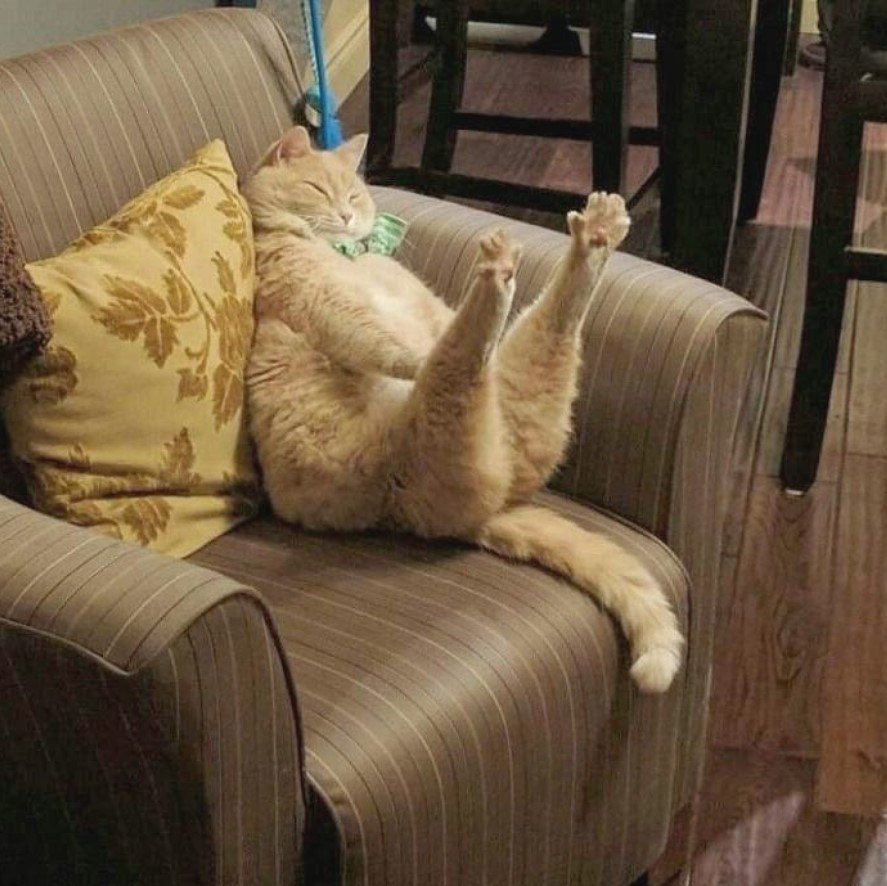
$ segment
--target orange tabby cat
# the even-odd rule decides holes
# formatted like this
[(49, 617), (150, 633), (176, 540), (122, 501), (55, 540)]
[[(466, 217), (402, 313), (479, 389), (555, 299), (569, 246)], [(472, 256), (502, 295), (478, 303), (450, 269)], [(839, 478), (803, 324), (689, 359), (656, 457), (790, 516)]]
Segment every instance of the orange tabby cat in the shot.
[(562, 574), (593, 595), (617, 617), (632, 647), (632, 676), (640, 688), (653, 692), (666, 691), (681, 663), (683, 639), (665, 595), (647, 571), (618, 545), (526, 500), (544, 485), (562, 458), (570, 430), (571, 404), (576, 391), (581, 326), (607, 258), (628, 232), (629, 220), (620, 196), (592, 193), (584, 211), (567, 215), (571, 243), (546, 288), (506, 331), (519, 249), (501, 230), (482, 239), (476, 273), (456, 313), (394, 258), (372, 253), (349, 259), (330, 247), (335, 240), (366, 237), (373, 225), (376, 207), (357, 170), (367, 139), (360, 135), (333, 152), (314, 151), (306, 131), (297, 126), (276, 143), (243, 189), (253, 213), (257, 262), (256, 335), (246, 379), (251, 428), (272, 506), (280, 518), (314, 529), (357, 530), (382, 526), (425, 536), (469, 540), (503, 556), (536, 562)]

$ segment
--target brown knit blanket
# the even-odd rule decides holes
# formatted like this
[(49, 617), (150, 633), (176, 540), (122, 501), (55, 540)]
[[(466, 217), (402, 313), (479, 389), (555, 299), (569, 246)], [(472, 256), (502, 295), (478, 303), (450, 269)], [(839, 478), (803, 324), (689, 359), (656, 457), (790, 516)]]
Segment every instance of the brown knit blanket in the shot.
[(19, 242), (5, 208), (0, 200), (0, 374), (11, 372), (25, 360), (41, 351), (49, 340), (51, 333), (51, 324), (46, 308), (37, 288), (26, 270)]
[[(51, 323), (47, 310), (36, 286), (24, 266), (24, 261), (18, 239), (2, 201), (0, 201), (0, 391), (11, 375), (23, 362), (43, 349), (51, 337)], [(0, 494), (25, 502), (25, 493), (21, 478), (8, 452), (6, 436), (0, 416)]]

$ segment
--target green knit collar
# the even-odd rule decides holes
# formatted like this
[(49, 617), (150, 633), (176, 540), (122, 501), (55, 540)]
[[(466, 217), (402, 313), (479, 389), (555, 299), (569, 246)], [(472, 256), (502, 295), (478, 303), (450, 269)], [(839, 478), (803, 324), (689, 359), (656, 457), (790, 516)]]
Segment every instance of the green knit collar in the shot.
[(408, 226), (406, 221), (396, 216), (386, 213), (378, 213), (375, 218), (371, 232), (363, 239), (345, 239), (332, 243), (333, 249), (345, 256), (352, 259), (364, 254), (373, 253), (388, 256), (392, 256), (403, 240)]

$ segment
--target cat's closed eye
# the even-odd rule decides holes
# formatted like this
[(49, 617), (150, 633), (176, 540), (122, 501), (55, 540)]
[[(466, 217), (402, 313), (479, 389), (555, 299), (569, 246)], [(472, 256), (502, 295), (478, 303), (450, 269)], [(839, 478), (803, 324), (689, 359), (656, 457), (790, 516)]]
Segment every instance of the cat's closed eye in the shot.
[(315, 184), (309, 181), (305, 181), (305, 185), (315, 191), (319, 194), (325, 199), (329, 200), (330, 198), (329, 194), (322, 188)]

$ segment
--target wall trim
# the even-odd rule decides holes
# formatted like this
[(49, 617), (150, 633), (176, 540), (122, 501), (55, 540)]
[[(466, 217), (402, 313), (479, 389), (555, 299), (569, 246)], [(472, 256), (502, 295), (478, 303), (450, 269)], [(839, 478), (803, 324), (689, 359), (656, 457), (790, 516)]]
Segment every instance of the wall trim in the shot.
[(362, 9), (358, 14), (351, 17), (347, 24), (327, 46), (327, 64), (332, 89), (340, 103), (346, 99), (369, 70), (369, 4), (362, 4)]

